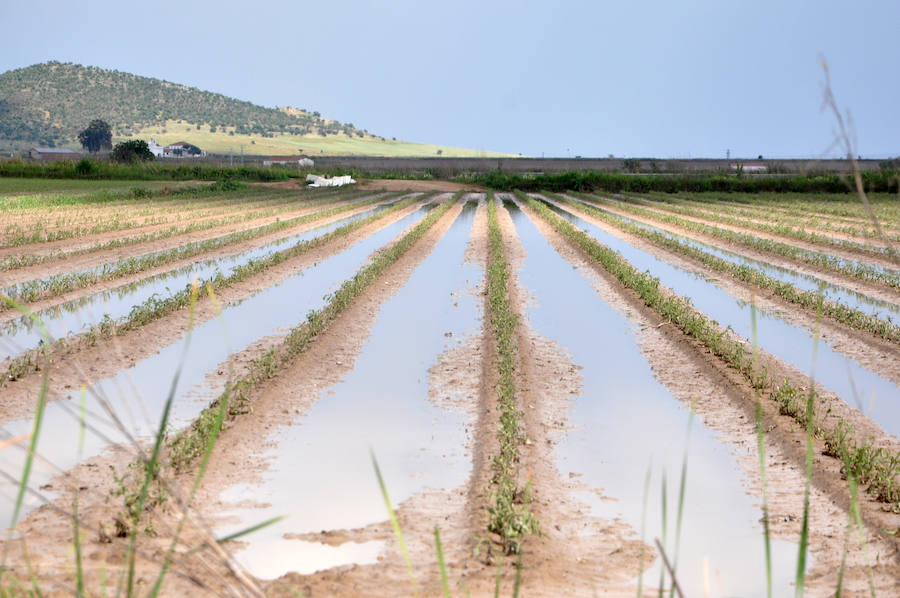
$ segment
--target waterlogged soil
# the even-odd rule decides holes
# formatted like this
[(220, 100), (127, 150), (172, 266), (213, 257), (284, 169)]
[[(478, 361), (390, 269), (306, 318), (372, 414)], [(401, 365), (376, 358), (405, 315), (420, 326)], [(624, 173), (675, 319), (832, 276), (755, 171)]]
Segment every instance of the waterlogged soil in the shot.
[[(693, 406), (702, 425), (714, 432), (717, 439), (724, 444), (745, 478), (745, 489), (758, 504), (762, 498), (753, 391), (745, 382), (644, 305), (636, 295), (623, 289), (615, 279), (564, 240), (548, 225), (525, 208), (534, 223), (558, 252), (587, 278), (603, 301), (626, 315), (634, 324), (633, 333), (657, 380), (686, 407)], [(797, 543), (802, 519), (804, 486), (804, 436), (791, 419), (778, 414), (772, 405), (765, 405), (764, 426), (767, 431), (765, 445), (768, 506), (773, 537), (783, 542)], [(817, 451), (816, 464), (821, 473), (815, 477), (810, 499), (810, 518), (812, 566), (809, 572), (808, 585), (813, 595), (831, 595), (843, 553), (843, 540), (848, 518), (846, 481), (842, 481), (838, 464)], [(870, 517), (867, 546), (862, 548), (856, 536), (850, 538), (845, 586), (854, 595), (867, 595), (867, 563), (880, 562), (874, 576), (880, 594), (891, 595), (897, 591), (897, 548), (892, 538), (874, 536), (877, 531), (895, 529), (900, 521), (896, 515), (886, 515), (878, 504), (864, 499), (864, 508)], [(749, 592), (731, 576), (711, 572), (713, 595), (765, 595), (759, 591)], [(754, 539), (748, 555), (751, 560), (738, 569), (760, 568), (763, 561), (762, 538)], [(719, 495), (723, 490), (715, 483), (700, 492), (705, 495)], [(633, 511), (641, 493), (637, 488), (638, 496), (622, 506)], [(669, 477), (670, 491), (678, 482), (676, 469)], [(651, 504), (658, 511), (658, 492), (651, 492)], [(684, 535), (693, 536), (704, 531), (685, 527)], [(782, 595), (790, 589), (776, 587), (775, 595)], [(615, 511), (618, 507), (614, 503), (600, 508)], [(724, 555), (711, 553), (711, 562)], [(682, 421), (678, 426), (680, 435), (685, 432)], [(700, 480), (701, 488), (713, 480)], [(656, 578), (651, 576), (644, 582), (655, 583)], [(692, 469), (689, 453), (688, 479)], [(676, 503), (670, 500), (670, 515)], [(693, 503), (706, 499), (694, 496)], [(588, 434), (599, 433), (593, 427)], [(693, 500), (688, 496), (688, 509)]]
[(668, 212), (652, 205), (648, 206), (645, 204), (641, 206), (657, 213), (667, 215), (672, 215), (687, 221), (713, 226), (721, 229), (744, 234), (749, 234), (762, 239), (768, 239), (804, 249), (839, 257), (852, 261), (875, 265), (889, 270), (896, 271), (898, 265), (888, 257), (880, 257), (868, 255), (863, 256), (856, 252), (830, 245), (825, 245), (814, 243), (745, 226), (738, 226), (688, 215)]
[[(66, 304), (78, 305), (80, 310), (93, 316), (93, 322), (89, 317), (83, 321), (79, 320), (75, 330), (69, 332), (80, 332), (82, 327), (89, 323), (96, 324), (100, 319), (102, 311), (96, 312), (91, 310), (101, 310), (105, 292), (116, 293), (118, 289), (130, 289), (131, 285), (139, 289), (143, 283), (153, 283), (157, 276), (165, 277), (182, 269), (210, 263), (218, 259), (227, 258), (257, 249), (290, 237), (347, 219), (375, 209), (371, 206), (364, 206), (270, 234), (207, 251), (201, 254), (178, 260), (137, 273), (105, 281), (58, 296), (30, 303), (27, 307), (35, 313), (51, 310), (46, 317), (53, 318), (52, 310), (59, 306), (66, 310)], [(0, 324), (23, 319), (17, 310), (9, 309), (0, 314)], [(184, 284), (166, 283), (167, 278), (154, 282), (162, 288), (181, 288)], [(94, 299), (97, 307), (80, 303)], [(286, 247), (276, 247), (273, 249), (283, 249)], [(6, 346), (7, 350), (16, 348)], [(16, 354), (14, 350), (7, 354)]]
[[(579, 217), (603, 231), (656, 258), (689, 272), (694, 272), (743, 304), (754, 303), (760, 310), (760, 329), (769, 324), (778, 324), (775, 320), (764, 320), (762, 315), (766, 312), (795, 327), (799, 334), (803, 331), (818, 331), (819, 339), (827, 344), (819, 347), (819, 362), (827, 352), (832, 362), (838, 354), (855, 362), (845, 360), (840, 369), (823, 372), (821, 366), (817, 367), (820, 377), (827, 379), (829, 386), (850, 388), (843, 396), (845, 405), (838, 410), (842, 413), (848, 413), (845, 407), (856, 407), (857, 415), (852, 417), (861, 427), (890, 442), (896, 442), (896, 437), (879, 430), (867, 417), (859, 417), (859, 413), (876, 416), (887, 431), (896, 433), (898, 422), (895, 394), (889, 390), (900, 384), (900, 364), (895, 346), (870, 334), (847, 327), (829, 320), (817, 322), (815, 316), (806, 310), (798, 309), (769, 292), (759, 295), (757, 289), (711, 270), (703, 265), (653, 245), (645, 240), (610, 226), (588, 214), (579, 212)], [(848, 373), (851, 369), (857, 372), (857, 386), (865, 376), (872, 388), (887, 388), (887, 391), (874, 395), (854, 385)], [(809, 353), (803, 352), (802, 357), (806, 360), (811, 354), (813, 345), (809, 342)], [(732, 324), (737, 329), (744, 327), (742, 322)], [(831, 396), (837, 395), (827, 393), (818, 385), (820, 391)], [(773, 340), (767, 336), (766, 344)], [(783, 343), (786, 339), (782, 338), (777, 341)], [(808, 387), (808, 381), (801, 385)]]
[[(139, 328), (111, 338), (102, 338), (93, 343), (86, 340), (76, 344), (72, 353), (58, 357), (46, 371), (48, 376), (49, 398), (53, 400), (66, 397), (73, 389), (114, 375), (120, 370), (130, 367), (176, 341), (183, 336), (191, 316), (188, 309), (183, 309)], [(329, 256), (338, 254), (365, 238), (416, 211), (419, 206), (413, 205), (297, 257), (220, 291), (217, 295), (218, 304), (237, 302), (281, 282)], [(34, 412), (44, 372), (37, 372), (5, 385), (1, 390), (5, 400), (0, 403), (0, 422), (27, 416)], [(196, 326), (218, 317), (217, 303), (202, 297), (194, 309), (193, 320)]]
[[(818, 277), (827, 282), (845, 287), (854, 291), (885, 301), (900, 303), (900, 290), (888, 286), (874, 281), (863, 280), (838, 273), (803, 262), (770, 253), (760, 252), (726, 240), (716, 238), (640, 215), (614, 206), (607, 202), (602, 207), (610, 212), (690, 238), (782, 267), (791, 268), (802, 273)], [(719, 226), (719, 223), (705, 222), (710, 225)], [(848, 259), (857, 259), (858, 256)], [(816, 250), (822, 252), (821, 248)]]
[[(418, 586), (412, 587), (388, 517), (349, 529), (282, 532), (278, 542), (316, 544), (326, 563), (348, 563), (313, 573), (310, 563), (294, 567), (281, 550), (271, 554), (272, 566), (296, 570), (273, 580), (255, 579), (243, 572), (233, 554), (246, 546), (239, 541), (187, 555), (191, 548), (212, 540), (210, 530), (222, 525), (222, 515), (234, 507), (221, 494), (238, 483), (259, 481), (271, 463), (266, 457), (274, 431), (311, 412), (329, 389), (351, 375), (384, 305), (399, 292), (440, 241), (461, 209), (455, 206), (417, 244), (370, 287), (296, 361), (254, 395), (253, 409), (223, 433), (195, 503), (205, 515), (193, 514), (175, 547), (175, 565), (163, 588), (163, 595), (196, 596), (225, 595), (383, 596), (441, 594), (433, 532), (439, 525), (452, 595), (493, 596), (498, 563), (504, 563), (501, 596), (513, 595), (514, 560), (502, 557), (486, 529), (487, 489), (492, 472), (488, 457), (496, 452), (498, 420), (493, 340), (487, 325), (462, 338), (447, 337), (445, 348), (427, 373), (430, 405), (460, 415), (466, 440), (457, 449), (472, 463), (468, 481), (451, 488), (422, 488), (397, 505)], [(533, 508), (544, 534), (525, 540), (521, 596), (634, 596), (641, 563), (648, 567), (656, 551), (639, 540), (639, 530), (630, 522), (596, 514), (618, 504), (576, 471), (559, 470), (558, 449), (575, 430), (572, 411), (586, 376), (566, 347), (536, 333), (525, 317), (534, 300), (518, 279), (511, 277), (510, 296), (521, 323), (518, 333), (517, 384), (526, 440), (521, 452), (521, 482), (531, 481)], [(629, 318), (640, 353), (683, 411), (693, 404), (699, 419), (728, 449), (729, 457), (745, 479), (750, 501), (761, 502), (753, 391), (743, 379), (659, 317), (526, 209), (551, 246), (587, 279), (598, 298)], [(98, 588), (102, 576), (124, 565), (126, 540), (115, 537), (112, 518), (121, 503), (109, 466), (120, 472), (135, 457), (130, 449), (117, 447), (55, 479), (42, 489), (60, 510), (71, 511), (71, 489), (80, 488), (87, 587)], [(795, 543), (803, 511), (805, 436), (789, 418), (780, 415), (772, 403), (763, 404), (769, 509), (775, 539)], [(831, 595), (841, 561), (848, 515), (847, 489), (836, 460), (823, 456), (817, 443), (810, 501), (812, 563), (808, 578), (809, 596)], [(50, 389), (76, 388), (80, 382), (108, 377), (179, 339), (188, 324), (186, 309), (118, 338), (101, 340), (93, 347), (86, 347), (50, 368)], [(877, 596), (900, 595), (897, 539), (878, 532), (900, 530), (900, 519), (863, 496), (861, 511), (868, 544), (861, 549), (855, 530), (849, 537), (844, 596), (868, 596), (867, 563), (875, 563), (873, 578)], [(34, 511), (15, 531), (27, 540), (31, 564), (39, 573), (46, 595), (72, 595), (71, 520), (47, 507)], [(151, 519), (155, 536), (141, 537), (136, 581), (143, 594), (151, 587), (179, 520), (177, 505), (186, 499), (195, 477), (191, 474), (169, 479), (171, 498)], [(410, 208), (223, 291), (219, 302), (238, 301), (279, 282), (415, 210)], [(41, 379), (33, 375), (1, 388), (0, 421), (29, 414)], [(484, 267), (488, 257), (486, 208), (482, 200), (472, 223), (466, 261)], [(498, 210), (506, 255), (514, 273), (527, 257), (506, 211)], [(264, 338), (219, 367), (240, 373), (250, 361), (278, 339)], [(712, 595), (744, 595), (739, 585), (712, 572)], [(804, 376), (767, 355), (761, 355), (775, 372), (801, 384)], [(9, 555), (13, 573), (27, 578), (19, 541)], [(209, 300), (202, 300), (194, 314), (198, 322), (211, 321), (217, 311)], [(854, 410), (835, 397), (829, 397), (836, 413), (866, 424)], [(644, 579), (645, 594), (655, 596), (655, 579)], [(250, 494), (242, 507), (267, 507)], [(469, 293), (483, 292), (477, 284)], [(764, 557), (760, 538), (758, 558)]]
[[(337, 206), (342, 202), (338, 201), (322, 205), (299, 207), (289, 212), (218, 228), (187, 233), (159, 240), (76, 256), (71, 258), (0, 273), (0, 286), (6, 286), (99, 266), (109, 262), (114, 262), (157, 252), (173, 249), (190, 242), (199, 242), (231, 233), (248, 230), (283, 220), (306, 215)], [(221, 254), (225, 255), (257, 246), (273, 239), (309, 228), (311, 223), (305, 223), (296, 227), (281, 230), (265, 236), (223, 247), (216, 251), (163, 265), (150, 271), (140, 272), (139, 277), (151, 276), (151, 272), (164, 271), (178, 266)], [(127, 279), (121, 278), (108, 283), (116, 285)], [(350, 211), (339, 215), (346, 217), (356, 212)], [(119, 238), (124, 235), (120, 234), (111, 238)], [(82, 294), (88, 289), (81, 289)]]
[[(828, 228), (834, 222), (830, 219), (813, 213), (805, 216), (785, 214), (785, 220), (780, 223), (799, 231), (812, 232), (835, 239), (851, 241), (866, 246), (882, 248), (888, 244), (882, 239), (853, 234)], [(753, 208), (745, 206), (737, 210), (722, 210), (719, 205), (711, 206), (705, 203), (688, 203), (675, 204), (681, 207), (686, 207), (703, 212), (710, 217), (714, 217), (720, 213), (737, 218), (743, 218), (750, 225), (768, 225), (773, 223), (769, 215), (773, 211), (764, 205)], [(668, 212), (664, 207), (660, 206), (656, 202), (647, 200), (642, 206)], [(867, 222), (867, 229), (874, 231), (871, 222)], [(676, 215), (678, 212), (669, 212)]]

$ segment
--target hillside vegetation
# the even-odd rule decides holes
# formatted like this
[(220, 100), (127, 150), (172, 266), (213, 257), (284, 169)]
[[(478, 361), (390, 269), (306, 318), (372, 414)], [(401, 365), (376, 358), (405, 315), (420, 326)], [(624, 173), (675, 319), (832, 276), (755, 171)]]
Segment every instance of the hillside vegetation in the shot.
[(218, 94), (148, 77), (68, 63), (50, 62), (0, 73), (0, 141), (21, 148), (31, 145), (78, 147), (77, 135), (92, 119), (99, 118), (109, 122), (116, 140), (154, 136), (162, 144), (186, 140), (210, 152), (224, 153), (244, 151), (249, 154), (341, 153), (385, 155), (438, 155), (457, 156), (500, 155), (385, 139), (349, 124), (323, 118), (319, 113), (291, 107), (268, 108)]

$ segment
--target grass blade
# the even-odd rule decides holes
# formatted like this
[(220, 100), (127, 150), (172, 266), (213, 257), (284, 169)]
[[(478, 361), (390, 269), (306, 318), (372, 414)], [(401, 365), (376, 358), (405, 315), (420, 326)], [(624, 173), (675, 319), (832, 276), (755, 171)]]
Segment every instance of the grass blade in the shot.
[(641, 544), (639, 560), (639, 573), (637, 594), (638, 598), (643, 598), (644, 559), (645, 553), (646, 522), (649, 493), (649, 488), (652, 471), (652, 463), (648, 468), (645, 477), (643, 490), (642, 507), (641, 532)]
[[(689, 413), (685, 442), (685, 447), (682, 466), (679, 489), (679, 497), (677, 510), (676, 523), (675, 549), (673, 555), (673, 576), (677, 569), (678, 557), (683, 519), (684, 500), (685, 496), (690, 437), (694, 414), (694, 407), (692, 403)], [(669, 595), (674, 597), (675, 588), (674, 583)]]
[(383, 479), (377, 460), (373, 452), (371, 452), (371, 457), (373, 465), (386, 507), (388, 511), (393, 530), (405, 562), (409, 578), (415, 594), (418, 594), (418, 590), (413, 569), (404, 537), (394, 510), (391, 504), (386, 486)]
[[(6, 542), (4, 548), (1, 568), (5, 570), (6, 560), (14, 529), (19, 517), (27, 488), (35, 456), (49, 389), (49, 368), (44, 368), (30, 441), (23, 468), (23, 473), (19, 485), (15, 504)], [(0, 296), (1, 300), (26, 316), (39, 327), (44, 343), (44, 347), (48, 347), (50, 343), (50, 336), (49, 332), (41, 320), (32, 312), (9, 297)]]
[(155, 438), (153, 450), (147, 463), (144, 478), (138, 500), (133, 513), (132, 527), (129, 539), (126, 596), (134, 596), (134, 591), (136, 560), (137, 529), (139, 525), (139, 519), (144, 509), (151, 485), (156, 476), (170, 415), (178, 383), (190, 344), (197, 293), (197, 284), (195, 280), (192, 291), (189, 315), (188, 332), (185, 341), (182, 358), (174, 374), (168, 395), (165, 402), (158, 430)]
[(446, 598), (450, 598), (450, 592), (446, 569), (438, 525), (436, 525), (434, 531), (435, 543), (439, 567), (443, 594)]

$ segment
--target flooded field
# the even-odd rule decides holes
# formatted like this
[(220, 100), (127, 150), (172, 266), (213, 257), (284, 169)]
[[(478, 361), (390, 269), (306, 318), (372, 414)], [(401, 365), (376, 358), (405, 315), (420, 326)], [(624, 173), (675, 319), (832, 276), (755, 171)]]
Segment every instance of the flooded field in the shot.
[(746, 596), (900, 596), (900, 298), (890, 236), (900, 225), (887, 199), (874, 198), (888, 238), (875, 238), (852, 198), (679, 196), (427, 191), (244, 189), (100, 201), (89, 194), (42, 201), (0, 196), (9, 223), (0, 247), (0, 506), (7, 582), (99, 593), (145, 594), (159, 582), (161, 595)]

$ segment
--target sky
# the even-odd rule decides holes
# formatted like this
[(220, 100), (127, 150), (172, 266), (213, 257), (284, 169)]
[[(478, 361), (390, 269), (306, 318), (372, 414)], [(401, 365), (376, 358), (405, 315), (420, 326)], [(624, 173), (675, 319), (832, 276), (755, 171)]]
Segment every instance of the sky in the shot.
[(701, 158), (706, 157), (817, 157), (834, 155), (835, 116), (822, 109), (824, 75), (819, 60), (824, 57), (830, 69), (832, 90), (842, 111), (850, 111), (860, 156), (876, 158), (900, 155), (900, 3), (896, 0), (756, 0), (752, 2), (693, 0), (593, 1), (407, 0), (357, 0), (238, 2), (230, 1), (79, 2), (48, 0), (38, 3), (1, 0), (0, 72), (52, 60), (100, 67), (168, 80), (264, 105), (305, 108), (389, 138), (536, 156)]

